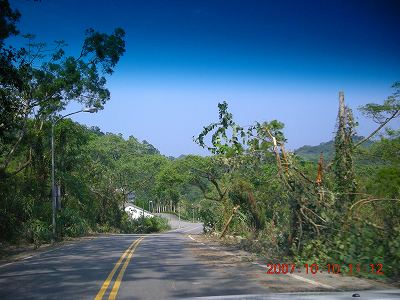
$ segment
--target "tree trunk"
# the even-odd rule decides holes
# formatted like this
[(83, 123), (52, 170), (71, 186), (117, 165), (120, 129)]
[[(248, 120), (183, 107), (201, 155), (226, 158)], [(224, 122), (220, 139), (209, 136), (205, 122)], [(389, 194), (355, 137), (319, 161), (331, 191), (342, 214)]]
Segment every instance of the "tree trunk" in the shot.
[(225, 226), (220, 236), (221, 239), (226, 233), (230, 223), (231, 223), (232, 220), (234, 215), (235, 215), (240, 206), (238, 205), (234, 207), (232, 213)]

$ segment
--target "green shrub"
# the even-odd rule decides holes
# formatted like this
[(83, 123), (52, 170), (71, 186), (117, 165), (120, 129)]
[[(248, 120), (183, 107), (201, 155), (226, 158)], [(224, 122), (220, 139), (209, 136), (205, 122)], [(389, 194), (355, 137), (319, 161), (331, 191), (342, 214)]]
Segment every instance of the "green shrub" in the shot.
[(13, 227), (14, 229), (16, 222), (17, 224), (15, 215), (3, 208), (0, 208), (0, 240), (9, 240), (13, 238), (14, 238), (14, 232)]
[(121, 223), (120, 226), (121, 232), (126, 233), (134, 233), (135, 231), (135, 226), (133, 221), (129, 215), (125, 212), (122, 215), (121, 219)]
[[(327, 246), (326, 242), (321, 239), (312, 239), (314, 240), (309, 240), (304, 243), (302, 250), (299, 256), (297, 256), (297, 260), (302, 263), (312, 264), (314, 263), (323, 265), (330, 261), (329, 251), (329, 247)], [(294, 253), (296, 253), (296, 250), (294, 250)]]
[(33, 219), (29, 224), (29, 228), (31, 241), (35, 244), (35, 247), (39, 247), (42, 243), (50, 242), (52, 234), (52, 230), (51, 232), (50, 227), (46, 222), (36, 219)]
[(222, 207), (219, 203), (215, 203), (215, 201), (203, 201), (200, 212), (200, 216), (204, 224), (204, 225), (203, 229), (205, 233), (209, 231), (221, 230), (223, 225), (223, 223), (221, 219), (222, 214), (223, 216), (223, 211)]
[(157, 216), (152, 217), (154, 218), (148, 218), (146, 219), (150, 219), (150, 225), (148, 230), (151, 230), (148, 232), (159, 232), (171, 229), (168, 223), (168, 220), (164, 218)]
[[(358, 264), (367, 266), (370, 264), (375, 264), (379, 263), (383, 264), (383, 271), (386, 276), (395, 278), (400, 274), (398, 266), (400, 262), (400, 226), (393, 229), (395, 233), (392, 239), (387, 239), (386, 232), (382, 232), (378, 229), (372, 227), (365, 223), (351, 226), (348, 231), (337, 235), (334, 240), (334, 244), (331, 251), (332, 260), (346, 264)], [(367, 272), (362, 275), (372, 278), (378, 278), (382, 275), (375, 275), (370, 272)]]
[(147, 218), (139, 218), (135, 220), (124, 220), (125, 218), (124, 216), (123, 221), (123, 225), (122, 229), (124, 233), (146, 233), (159, 232), (164, 231), (170, 229), (170, 227), (167, 219), (157, 216), (153, 216), (155, 217)]
[[(118, 229), (114, 227), (107, 223), (103, 224), (97, 224), (96, 231), (99, 233), (119, 233), (122, 232)], [(125, 233), (127, 233), (126, 231)]]
[(76, 237), (81, 236), (86, 234), (90, 231), (90, 227), (85, 219), (80, 215), (78, 211), (72, 209), (67, 207), (61, 211), (61, 212), (58, 216), (58, 220), (59, 228), (61, 228), (61, 235), (69, 237)]
[(398, 278), (400, 277), (400, 267), (399, 269), (400, 261), (400, 226), (394, 229), (397, 234), (396, 233), (396, 238), (388, 242), (389, 253), (388, 254), (389, 258), (390, 258), (387, 263), (385, 262), (387, 270), (387, 274)]

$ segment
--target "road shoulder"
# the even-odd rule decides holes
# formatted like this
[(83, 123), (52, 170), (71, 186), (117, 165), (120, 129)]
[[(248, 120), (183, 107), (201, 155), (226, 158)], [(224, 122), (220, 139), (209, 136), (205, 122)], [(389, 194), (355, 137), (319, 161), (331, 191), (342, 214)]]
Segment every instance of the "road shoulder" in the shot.
[(50, 244), (43, 244), (37, 247), (33, 244), (27, 243), (22, 243), (18, 245), (14, 244), (0, 244), (0, 249), (1, 254), (0, 259), (0, 268), (15, 262), (31, 258), (39, 255), (45, 253), (53, 251), (67, 245), (72, 245), (82, 241), (91, 240), (106, 235), (104, 234), (95, 234), (91, 235), (72, 238), (68, 238), (64, 240)]
[(226, 244), (211, 236), (201, 234), (197, 235), (187, 235), (188, 238), (192, 240), (195, 245), (193, 251), (198, 258), (205, 263), (233, 272), (238, 272), (245, 273), (247, 277), (255, 281), (260, 285), (268, 288), (275, 292), (303, 292), (326, 291), (351, 291), (355, 289), (360, 290), (386, 290), (396, 288), (396, 286), (385, 281), (360, 278), (353, 276), (348, 276), (319, 272), (315, 275), (311, 274), (306, 274), (304, 268), (291, 274), (267, 274), (267, 268), (268, 260), (258, 255), (242, 250), (234, 244)]

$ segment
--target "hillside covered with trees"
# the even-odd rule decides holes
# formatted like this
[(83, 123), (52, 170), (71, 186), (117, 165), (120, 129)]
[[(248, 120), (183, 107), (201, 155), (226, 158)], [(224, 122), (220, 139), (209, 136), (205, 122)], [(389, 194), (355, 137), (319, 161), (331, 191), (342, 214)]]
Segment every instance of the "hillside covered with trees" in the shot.
[[(335, 145), (333, 139), (327, 142), (323, 142), (316, 146), (305, 145), (293, 151), (295, 154), (304, 159), (309, 161), (318, 162), (321, 152), (324, 158), (329, 160), (333, 159), (335, 151)], [(372, 141), (368, 140), (360, 148), (369, 148), (373, 143)], [(364, 138), (360, 136), (354, 136), (353, 141), (356, 143)]]

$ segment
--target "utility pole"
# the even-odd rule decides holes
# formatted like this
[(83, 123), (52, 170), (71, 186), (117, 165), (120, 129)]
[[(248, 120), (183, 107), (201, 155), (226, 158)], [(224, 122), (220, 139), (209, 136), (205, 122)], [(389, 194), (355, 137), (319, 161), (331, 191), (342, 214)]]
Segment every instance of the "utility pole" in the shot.
[(180, 221), (180, 206), (178, 201), (178, 228), (181, 228)]
[(54, 133), (54, 129), (56, 124), (63, 119), (67, 117), (78, 113), (85, 112), (93, 113), (97, 112), (97, 108), (91, 107), (92, 108), (87, 108), (71, 113), (65, 115), (55, 120), (54, 118), (50, 121), (52, 122), (51, 131), (51, 173), (52, 195), (52, 241), (53, 243), (56, 239), (56, 223), (57, 203), (57, 191), (55, 183), (55, 150)]
[(56, 197), (55, 176), (55, 165), (54, 136), (54, 127), (56, 123), (57, 122), (52, 122), (51, 133), (51, 154), (52, 168), (51, 173), (52, 187), (52, 242), (54, 242), (56, 238), (56, 201), (57, 201)]

